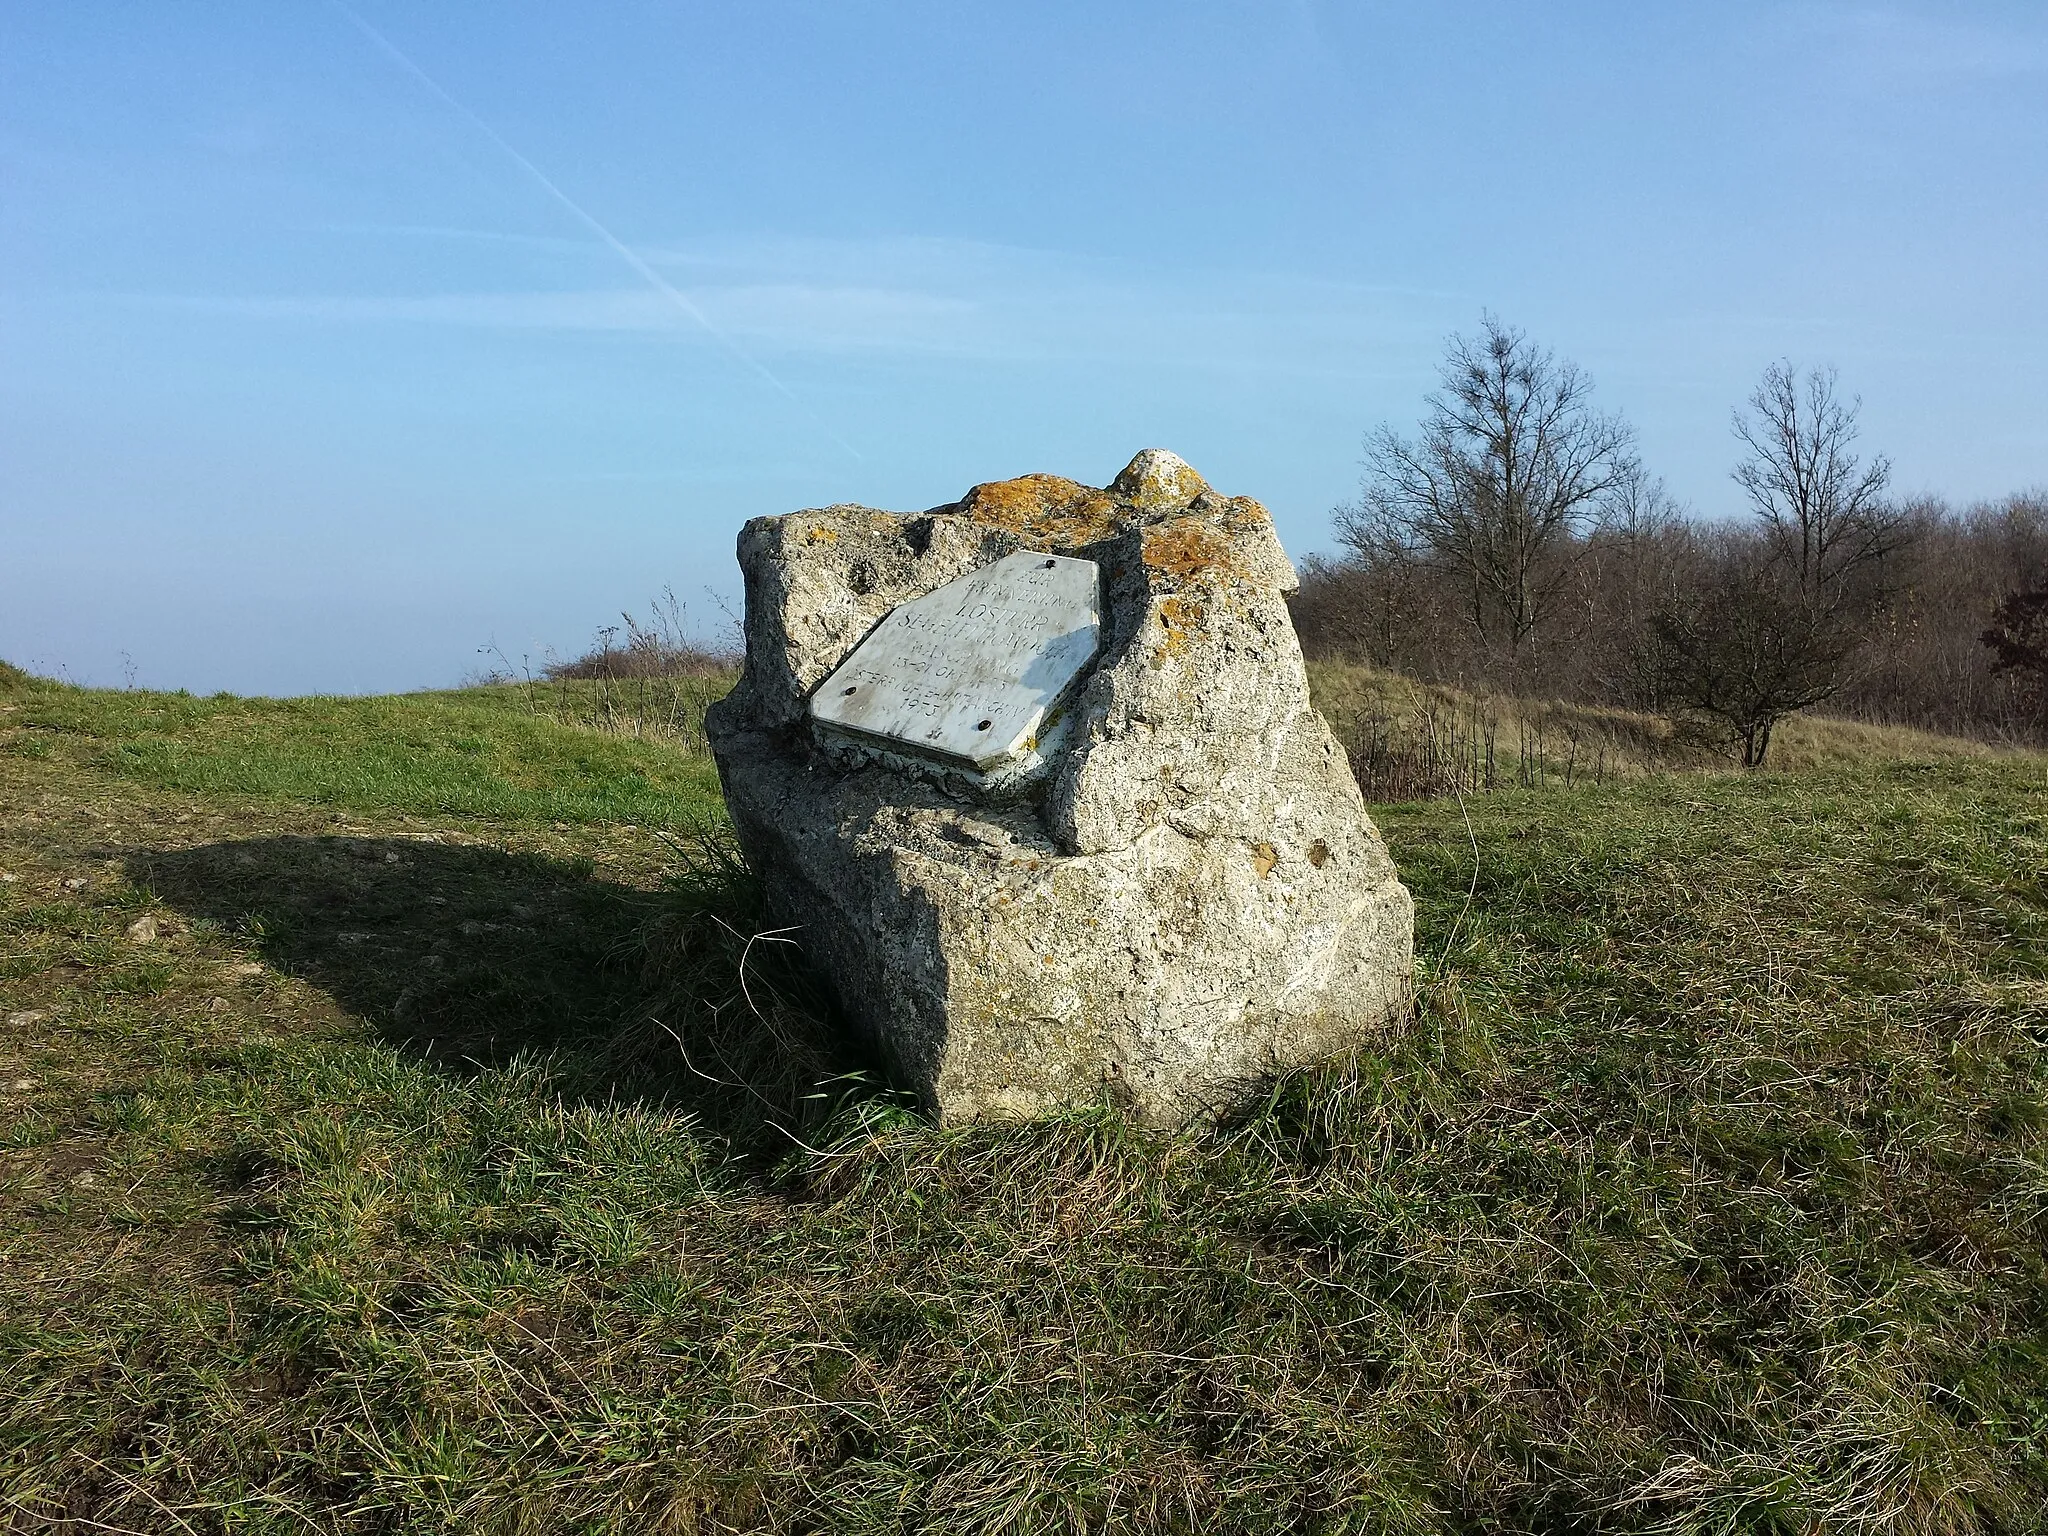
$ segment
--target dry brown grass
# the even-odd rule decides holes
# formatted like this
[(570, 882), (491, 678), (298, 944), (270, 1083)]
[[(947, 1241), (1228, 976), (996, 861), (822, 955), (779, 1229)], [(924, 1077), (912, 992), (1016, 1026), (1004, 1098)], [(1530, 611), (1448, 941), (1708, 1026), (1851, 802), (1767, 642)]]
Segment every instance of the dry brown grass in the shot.
[[(1308, 664), (1314, 698), (1347, 749), (1368, 799), (1385, 802), (1518, 788), (1606, 784), (1664, 774), (1743, 771), (1731, 742), (1665, 718), (1609, 707), (1469, 692), (1354, 663), (1322, 659)], [(1909, 729), (1803, 714), (1790, 717), (1777, 728), (1769, 771), (1784, 772), (1863, 766), (1899, 759), (1988, 761), (2038, 753)]]

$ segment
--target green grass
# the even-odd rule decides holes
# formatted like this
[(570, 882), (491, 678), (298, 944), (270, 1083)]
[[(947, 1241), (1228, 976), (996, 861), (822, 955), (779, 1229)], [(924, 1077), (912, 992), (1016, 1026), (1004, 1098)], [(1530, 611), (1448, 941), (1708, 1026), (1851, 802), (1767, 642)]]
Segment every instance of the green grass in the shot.
[[(702, 763), (660, 763), (660, 744), (564, 740), (495, 695), (269, 706), (16, 688), (0, 738), (0, 1112), (0, 1497), (18, 1529), (176, 1531), (2035, 1532), (2048, 1521), (2048, 769), (2039, 757), (1861, 761), (1846, 768), (1505, 793), (1377, 813), (1418, 902), (1423, 1006), (1387, 1050), (1289, 1077), (1227, 1127), (1162, 1137), (1096, 1112), (1024, 1127), (936, 1130), (899, 1106), (832, 1042), (816, 992), (782, 947), (745, 942), (764, 920), (714, 837), (657, 839), (664, 818), (585, 780), (628, 762), (653, 785), (701, 784)], [(411, 764), (390, 743), (463, 730), (481, 739), (488, 777)]]
[(256, 795), (376, 812), (675, 826), (722, 814), (715, 772), (706, 756), (675, 750), (668, 741), (565, 724), (556, 717), (562, 698), (595, 694), (597, 684), (548, 685), (535, 704), (525, 688), (506, 686), (386, 697), (269, 699), (85, 690), (30, 683), (16, 688), (14, 753), (35, 758), (55, 752), (143, 783), (206, 794)]

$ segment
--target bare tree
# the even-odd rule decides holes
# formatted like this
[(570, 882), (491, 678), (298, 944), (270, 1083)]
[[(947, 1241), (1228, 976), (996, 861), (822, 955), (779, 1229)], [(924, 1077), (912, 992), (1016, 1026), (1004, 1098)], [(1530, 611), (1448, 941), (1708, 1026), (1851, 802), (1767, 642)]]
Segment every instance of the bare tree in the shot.
[(1488, 313), (1478, 336), (1450, 338), (1439, 391), (1429, 397), (1419, 437), (1411, 442), (1384, 425), (1369, 438), (1361, 502), (1336, 513), (1337, 535), (1370, 565), (1408, 558), (1425, 559), (1455, 576), (1471, 624), (1489, 647), (1504, 648), (1511, 665), (1551, 612), (1579, 546), (1578, 534), (1593, 523), (1603, 499), (1631, 463), (1632, 431), (1617, 417), (1596, 412), (1590, 404), (1591, 380)]
[(1905, 514), (1885, 501), (1891, 463), (1881, 454), (1865, 465), (1854, 452), (1861, 401), (1840, 399), (1834, 369), (1813, 369), (1803, 379), (1788, 361), (1769, 366), (1749, 402), (1749, 413), (1734, 412), (1734, 430), (1749, 452), (1732, 473), (1766, 529), (1776, 554), (1795, 572), (1798, 589), (1810, 604), (1837, 607), (1851, 591), (1852, 578), (1865, 573), (1899, 546), (1906, 528)]
[(1619, 466), (1607, 498), (1604, 532), (1635, 540), (1655, 539), (1685, 527), (1691, 518), (1687, 508), (1671, 494), (1665, 481), (1632, 457)]

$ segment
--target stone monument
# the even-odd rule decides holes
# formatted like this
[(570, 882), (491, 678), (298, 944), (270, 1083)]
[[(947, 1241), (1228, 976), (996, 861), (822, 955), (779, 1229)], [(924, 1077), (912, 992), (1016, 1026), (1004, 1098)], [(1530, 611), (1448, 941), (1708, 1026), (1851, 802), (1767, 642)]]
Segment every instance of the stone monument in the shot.
[(749, 521), (738, 540), (746, 594), (745, 672), (706, 722), (734, 828), (779, 920), (786, 922), (897, 1081), (946, 1121), (1028, 1117), (1110, 1096), (1148, 1122), (1170, 1124), (1223, 1112), (1271, 1073), (1370, 1041), (1406, 1011), (1412, 988), (1412, 907), (1326, 722), (1314, 711), (1285, 600), (1296, 578), (1259, 503), (1218, 495), (1176, 455), (1148, 449), (1103, 490), (1044, 474), (976, 486), (959, 502), (912, 515), (844, 505)]

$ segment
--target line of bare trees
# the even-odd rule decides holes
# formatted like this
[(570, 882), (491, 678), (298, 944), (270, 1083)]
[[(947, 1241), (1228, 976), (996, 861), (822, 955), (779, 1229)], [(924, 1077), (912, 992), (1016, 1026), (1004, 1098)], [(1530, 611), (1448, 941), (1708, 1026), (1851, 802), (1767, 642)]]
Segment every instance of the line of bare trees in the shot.
[(1764, 763), (1775, 724), (1791, 712), (1818, 707), (1854, 717), (1997, 739), (2048, 740), (2048, 494), (1962, 508), (1891, 496), (1889, 460), (1858, 451), (1858, 401), (1842, 394), (1835, 372), (1773, 364), (1732, 422), (1749, 516), (1727, 524), (1693, 517), (1640, 462), (1628, 424), (1594, 407), (1587, 375), (1489, 314), (1477, 335), (1454, 337), (1416, 435), (1384, 427), (1369, 436), (1360, 498), (1333, 514), (1344, 557), (1307, 561), (1294, 616), (1309, 651), (1347, 655), (1437, 682), (1655, 711), (1721, 732), (1750, 767)]

